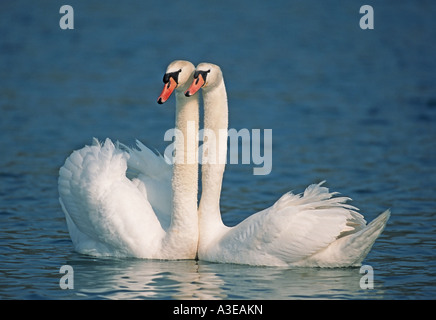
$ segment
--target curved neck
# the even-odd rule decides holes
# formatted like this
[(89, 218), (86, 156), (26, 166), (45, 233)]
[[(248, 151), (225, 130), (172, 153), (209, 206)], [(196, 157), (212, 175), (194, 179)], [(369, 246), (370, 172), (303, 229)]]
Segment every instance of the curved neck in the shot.
[(219, 85), (207, 90), (203, 90), (204, 112), (204, 135), (202, 163), (202, 191), (199, 209), (200, 236), (206, 234), (211, 234), (216, 230), (212, 230), (213, 226), (223, 225), (220, 210), (220, 197), (227, 153), (228, 106), (225, 86), (223, 80)]
[(197, 249), (198, 231), (197, 199), (198, 193), (198, 164), (197, 149), (199, 117), (199, 106), (198, 95), (188, 98), (184, 96), (183, 92), (176, 91), (176, 118), (175, 123), (177, 135), (174, 143), (176, 152), (176, 160), (173, 166), (172, 188), (173, 192), (173, 209), (170, 227), (167, 233), (167, 243), (181, 253), (193, 251), (194, 258)]

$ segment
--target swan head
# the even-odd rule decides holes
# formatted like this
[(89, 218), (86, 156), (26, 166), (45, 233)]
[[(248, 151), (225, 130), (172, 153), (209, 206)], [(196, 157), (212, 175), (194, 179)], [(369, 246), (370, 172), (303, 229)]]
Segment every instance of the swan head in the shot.
[(191, 85), (185, 93), (185, 96), (189, 97), (193, 95), (201, 88), (206, 91), (211, 89), (215, 87), (220, 84), (223, 80), (223, 76), (220, 67), (214, 64), (210, 63), (200, 63), (196, 68), (195, 72), (193, 76), (193, 81)]
[(162, 92), (158, 98), (157, 101), (160, 105), (167, 101), (175, 89), (176, 90), (182, 92), (186, 90), (193, 80), (193, 76), (195, 71), (195, 67), (191, 62), (183, 60), (175, 60), (168, 65), (166, 72), (163, 78), (164, 86)]

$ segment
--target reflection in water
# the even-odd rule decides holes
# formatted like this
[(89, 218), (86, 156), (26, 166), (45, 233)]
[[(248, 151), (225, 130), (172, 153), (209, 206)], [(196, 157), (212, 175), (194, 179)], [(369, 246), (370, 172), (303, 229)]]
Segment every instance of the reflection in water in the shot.
[(277, 299), (351, 298), (383, 297), (383, 289), (377, 288), (370, 291), (361, 289), (359, 283), (361, 275), (358, 268), (329, 269), (307, 268), (286, 268), (258, 267), (228, 264), (217, 264), (191, 260), (167, 261), (128, 259), (130, 260), (95, 259), (78, 255), (78, 259), (67, 261), (74, 269), (74, 281), (75, 287), (70, 298), (89, 299), (200, 299), (202, 300), (223, 299)]
[(67, 262), (74, 267), (75, 285), (75, 290), (78, 298), (135, 299), (216, 299), (227, 298), (220, 291), (223, 283), (221, 278), (210, 272), (201, 272), (198, 263), (192, 260), (167, 261), (130, 259), (126, 260), (96, 259), (80, 256), (80, 260), (75, 260)]

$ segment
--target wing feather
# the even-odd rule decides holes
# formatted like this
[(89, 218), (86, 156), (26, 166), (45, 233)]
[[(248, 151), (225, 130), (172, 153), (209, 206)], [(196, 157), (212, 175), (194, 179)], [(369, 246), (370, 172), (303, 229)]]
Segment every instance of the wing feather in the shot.
[(342, 197), (334, 197), (337, 193), (330, 193), (328, 188), (322, 187), (322, 183), (309, 186), (302, 195), (290, 193), (285, 194), (271, 207), (249, 217), (227, 232), (220, 241), (218, 246), (219, 250), (223, 251), (221, 259), (225, 259), (230, 262), (237, 260), (246, 261), (251, 264), (265, 264), (265, 259), (269, 259), (269, 265), (289, 265), (314, 254), (328, 246), (333, 242), (344, 235), (356, 232), (365, 227), (366, 223), (362, 215), (356, 212), (356, 208), (345, 203), (350, 198)]
[(94, 144), (73, 152), (59, 172), (59, 190), (61, 204), (65, 212), (70, 233), (75, 247), (79, 252), (88, 253), (92, 252), (97, 255), (137, 256), (141, 257), (151, 255), (156, 248), (155, 241), (163, 237), (164, 232), (147, 198), (147, 194), (140, 189), (137, 182), (126, 177), (128, 154), (116, 147), (108, 138), (103, 145), (94, 140)]
[(172, 188), (171, 184), (172, 174), (172, 166), (168, 164), (160, 154), (156, 154), (139, 141), (137, 139), (136, 144), (136, 148), (131, 148), (121, 144), (119, 145), (130, 154), (127, 161), (128, 165), (128, 176), (138, 179), (137, 182), (147, 195), (147, 197), (161, 224), (165, 230), (169, 227), (171, 221), (172, 203)]

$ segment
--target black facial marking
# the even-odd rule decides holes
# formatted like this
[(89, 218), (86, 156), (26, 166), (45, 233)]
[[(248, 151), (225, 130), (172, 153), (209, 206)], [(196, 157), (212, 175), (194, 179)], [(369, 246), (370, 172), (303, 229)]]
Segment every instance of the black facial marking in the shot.
[(169, 73), (166, 73), (163, 78), (163, 82), (166, 84), (167, 82), (169, 86), (170, 77), (171, 78), (173, 78), (178, 85), (178, 77), (180, 73), (183, 70), (179, 69), (178, 71)]
[(210, 72), (210, 69), (206, 71), (195, 71), (194, 75), (194, 79), (196, 79), (195, 85), (196, 84), (197, 84), (199, 80), (199, 75), (201, 75), (205, 83), (206, 81), (207, 74)]

